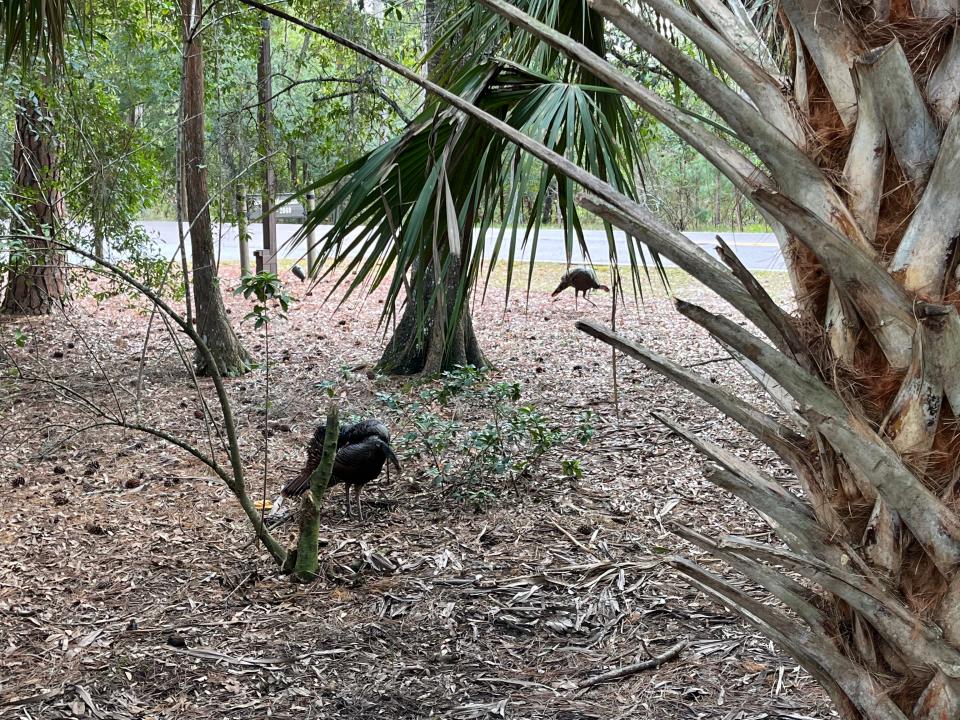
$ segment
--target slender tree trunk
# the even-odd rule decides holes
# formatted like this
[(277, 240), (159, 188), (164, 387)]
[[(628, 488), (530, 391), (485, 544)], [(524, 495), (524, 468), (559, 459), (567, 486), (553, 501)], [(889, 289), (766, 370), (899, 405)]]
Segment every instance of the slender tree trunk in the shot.
[(557, 184), (554, 178), (548, 186), (544, 200), (543, 209), (542, 222), (550, 224), (554, 222), (554, 208), (557, 198)]
[(273, 154), (274, 149), (272, 86), (271, 25), (269, 16), (264, 15), (261, 22), (261, 44), (257, 68), (258, 84), (258, 128), (260, 152), (264, 165), (262, 198), (263, 218), (263, 270), (277, 273), (277, 241), (276, 214), (272, 210), (276, 196), (276, 178)]
[(249, 367), (249, 357), (237, 338), (228, 320), (220, 292), (209, 206), (205, 155), (204, 100), (204, 81), (202, 49), (200, 35), (192, 36), (193, 29), (200, 17), (199, 0), (181, 0), (185, 60), (183, 90), (183, 150), (187, 215), (190, 225), (193, 285), (196, 319), (199, 335), (204, 338), (216, 361), (217, 368), (210, 367), (201, 356), (197, 355), (197, 373), (204, 375), (219, 373), (225, 375), (243, 374)]
[(235, 191), (235, 213), (238, 230), (238, 236), (241, 270), (241, 276), (250, 274), (249, 234), (247, 212), (247, 207), (246, 188), (241, 184), (237, 184)]
[(12, 160), (14, 175), (14, 191), (21, 217), (11, 217), (11, 235), (22, 242), (22, 251), (12, 256), (2, 308), (2, 313), (35, 315), (45, 314), (66, 300), (67, 278), (64, 253), (50, 241), (57, 238), (63, 223), (65, 210), (61, 188), (55, 138), (49, 111), (40, 97), (20, 97), (17, 102)]

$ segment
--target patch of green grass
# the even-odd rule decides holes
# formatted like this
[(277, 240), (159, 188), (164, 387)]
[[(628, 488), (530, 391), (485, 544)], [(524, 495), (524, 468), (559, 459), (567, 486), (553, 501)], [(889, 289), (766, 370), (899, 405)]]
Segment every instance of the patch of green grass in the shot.
[[(665, 288), (658, 273), (651, 268), (649, 280), (642, 272), (642, 297), (665, 298), (675, 295), (682, 297), (691, 293), (706, 290), (705, 286), (680, 268), (664, 268), (669, 290)], [(566, 269), (565, 264), (553, 262), (536, 262), (534, 266), (530, 286), (531, 292), (553, 292)], [(788, 274), (781, 271), (753, 271), (760, 283), (774, 299), (782, 302), (790, 300), (792, 291)], [(530, 264), (522, 261), (514, 264), (511, 280), (511, 295), (521, 297), (526, 294)], [(489, 278), (488, 296), (493, 296), (507, 287), (507, 262), (498, 260)], [(593, 265), (601, 283), (610, 285), (610, 265)], [(621, 267), (625, 293), (629, 297), (633, 298), (634, 292), (628, 267)], [(294, 264), (293, 260), (283, 259), (279, 261), (280, 272), (287, 272)], [(485, 265), (481, 276), (479, 290), (482, 294), (488, 266)], [(240, 262), (233, 260), (223, 260), (221, 266), (238, 267)], [(336, 270), (330, 277), (337, 277)]]
[[(552, 292), (567, 268), (563, 263), (540, 262), (534, 265), (530, 286), (532, 292)], [(754, 275), (773, 298), (780, 300), (789, 298), (791, 290), (788, 274), (780, 271), (755, 271)], [(692, 291), (707, 289), (704, 285), (679, 268), (665, 268), (665, 274), (670, 292), (681, 296)], [(670, 293), (665, 287), (658, 274), (651, 269), (650, 280), (642, 274), (642, 293), (644, 297), (669, 297)], [(512, 293), (526, 293), (530, 263), (517, 263), (514, 267), (510, 285)], [(505, 261), (499, 261), (490, 275), (489, 289), (504, 290), (507, 285), (507, 270)], [(609, 285), (610, 265), (595, 265), (594, 269), (601, 283)], [(632, 297), (634, 293), (628, 267), (621, 270), (626, 295)]]

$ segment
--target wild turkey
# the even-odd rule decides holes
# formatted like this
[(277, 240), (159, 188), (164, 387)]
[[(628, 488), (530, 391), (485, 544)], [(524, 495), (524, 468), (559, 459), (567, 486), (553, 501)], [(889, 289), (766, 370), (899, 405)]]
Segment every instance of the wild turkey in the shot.
[[(363, 485), (379, 476), (387, 459), (400, 471), (399, 462), (390, 445), (390, 434), (384, 424), (375, 419), (367, 419), (353, 425), (340, 427), (336, 457), (328, 487), (343, 483), (345, 487), (347, 516), (351, 517), (350, 502), (350, 487), (354, 486), (359, 519), (363, 520), (360, 492)], [(316, 430), (307, 448), (307, 462), (298, 475), (287, 483), (281, 491), (281, 498), (299, 497), (308, 489), (310, 476), (321, 462), (326, 427), (321, 424)]]
[(609, 286), (599, 284), (597, 277), (592, 269), (584, 268), (575, 268), (570, 270), (561, 278), (560, 283), (557, 288), (553, 291), (552, 296), (556, 296), (568, 287), (573, 287), (575, 291), (575, 298), (582, 292), (585, 300), (594, 304), (586, 295), (591, 290), (601, 290), (609, 292)]

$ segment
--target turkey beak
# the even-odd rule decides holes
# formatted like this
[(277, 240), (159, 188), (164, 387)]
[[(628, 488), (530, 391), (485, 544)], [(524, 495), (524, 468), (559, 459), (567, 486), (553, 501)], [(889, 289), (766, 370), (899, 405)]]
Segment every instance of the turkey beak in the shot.
[(401, 468), (397, 457), (389, 445), (385, 445), (385, 453), (390, 461), (396, 468), (399, 473)]

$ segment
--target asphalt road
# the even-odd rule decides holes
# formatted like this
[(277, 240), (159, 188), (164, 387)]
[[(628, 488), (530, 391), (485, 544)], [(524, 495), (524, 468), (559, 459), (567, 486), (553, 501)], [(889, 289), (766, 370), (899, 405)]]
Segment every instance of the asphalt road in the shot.
[[(767, 233), (747, 233), (721, 232), (722, 236), (750, 270), (786, 270), (774, 235)], [(557, 229), (545, 229), (540, 232), (536, 253), (537, 262), (566, 262), (564, 233)], [(171, 221), (148, 221), (141, 223), (159, 245), (164, 255), (172, 255), (179, 243), (176, 223)], [(215, 240), (219, 237), (220, 256), (222, 260), (239, 261), (239, 250), (236, 227), (228, 225), (214, 226)], [(585, 234), (591, 261), (597, 264), (609, 264), (608, 242), (602, 230), (586, 230)], [(278, 237), (282, 256), (297, 261), (305, 254), (305, 244), (290, 249), (288, 242), (300, 226), (295, 224), (278, 224)], [(715, 245), (715, 232), (685, 232), (686, 236), (712, 253)], [(622, 265), (630, 264), (624, 234), (616, 232), (618, 262)], [(262, 225), (250, 225), (252, 238), (251, 251), (262, 246)], [(487, 257), (492, 253), (496, 230), (490, 230)], [(508, 236), (506, 236), (499, 256), (504, 259), (508, 250)], [(574, 263), (583, 261), (579, 248), (574, 246)], [(328, 230), (330, 226), (321, 226), (319, 235)], [(529, 255), (528, 251), (521, 254), (525, 260)]]

